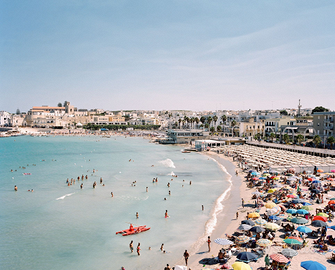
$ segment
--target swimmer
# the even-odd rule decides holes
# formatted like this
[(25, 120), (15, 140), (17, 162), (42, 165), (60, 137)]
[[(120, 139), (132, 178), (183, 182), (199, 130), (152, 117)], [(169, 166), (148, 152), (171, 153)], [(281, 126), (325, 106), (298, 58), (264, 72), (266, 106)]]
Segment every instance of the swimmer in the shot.
[(165, 213), (165, 218), (169, 218), (168, 211), (167, 209)]
[(14, 187), (14, 191), (17, 191), (18, 189), (16, 185)]
[(138, 243), (137, 248), (137, 253), (139, 257), (140, 255), (140, 243)]
[(102, 176), (100, 179), (100, 184), (102, 184), (103, 180), (102, 181)]
[(204, 205), (202, 205), (202, 211), (204, 211)]
[(170, 183), (169, 184), (168, 182), (167, 187), (170, 187)]
[(139, 215), (137, 211), (136, 213), (136, 219), (140, 218), (139, 217)]
[(160, 248), (161, 251), (165, 250), (164, 249), (164, 244), (163, 242)]
[(146, 192), (148, 192), (148, 187), (146, 187)]
[(189, 184), (191, 185), (192, 184), (191, 180)]
[(169, 195), (171, 195), (171, 191), (169, 191)]
[(113, 192), (111, 192), (111, 197), (114, 197)]
[(83, 189), (83, 182), (80, 186), (81, 189)]
[(151, 247), (149, 247), (148, 250), (151, 250)]
[(166, 200), (166, 198), (163, 199)]
[(129, 247), (132, 254), (133, 252), (133, 241), (132, 239), (129, 245)]

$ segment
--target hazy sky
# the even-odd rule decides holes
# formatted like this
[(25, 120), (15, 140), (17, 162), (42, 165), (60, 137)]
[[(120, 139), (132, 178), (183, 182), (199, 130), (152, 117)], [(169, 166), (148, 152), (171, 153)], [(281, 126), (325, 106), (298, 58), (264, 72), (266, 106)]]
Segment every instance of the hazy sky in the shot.
[(25, 112), (33, 106), (49, 105), (56, 106), (58, 102), (69, 101), (78, 108), (100, 108), (112, 110), (127, 109), (179, 109), (202, 110), (231, 109), (264, 109), (296, 107), (300, 98), (304, 109), (321, 105), (335, 111), (335, 1), (281, 0), (246, 1), (234, 0), (178, 0), (174, 1), (164, 0), (105, 0), (56, 0), (52, 1), (0, 0), (0, 110), (15, 112), (17, 108)]

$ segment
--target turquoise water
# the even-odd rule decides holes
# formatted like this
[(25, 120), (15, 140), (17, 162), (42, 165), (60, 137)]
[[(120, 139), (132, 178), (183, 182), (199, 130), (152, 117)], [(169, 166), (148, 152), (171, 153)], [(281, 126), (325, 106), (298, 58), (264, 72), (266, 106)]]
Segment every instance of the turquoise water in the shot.
[[(228, 188), (227, 176), (214, 161), (196, 153), (183, 154), (180, 147), (153, 144), (141, 138), (109, 137), (36, 137), (24, 136), (0, 139), (0, 236), (0, 269), (120, 269), (123, 265), (126, 270), (135, 269), (163, 269), (167, 263), (173, 264), (182, 257), (183, 251), (199, 242), (199, 237), (204, 236), (205, 224), (211, 217), (215, 200)], [(149, 231), (131, 236), (116, 235), (115, 232), (129, 227), (129, 222), (150, 227)], [(129, 251), (129, 241), (134, 240), (135, 251), (137, 243), (141, 243), (141, 257)], [(66, 180), (84, 175), (89, 177), (67, 187)], [(162, 253), (159, 249), (163, 242), (167, 253)], [(166, 209), (171, 218), (163, 218)], [(158, 183), (152, 183), (153, 177), (158, 177)], [(95, 180), (98, 186), (93, 190), (92, 185)], [(98, 184), (101, 176), (105, 185)], [(14, 193), (14, 185), (18, 186), (18, 191)], [(201, 205), (205, 205), (205, 211), (201, 210)], [(139, 219), (134, 215), (139, 212)], [(171, 177), (174, 173), (179, 177)], [(26, 191), (33, 189), (34, 193)], [(84, 187), (79, 189), (82, 182)], [(167, 187), (169, 181), (171, 186)]]

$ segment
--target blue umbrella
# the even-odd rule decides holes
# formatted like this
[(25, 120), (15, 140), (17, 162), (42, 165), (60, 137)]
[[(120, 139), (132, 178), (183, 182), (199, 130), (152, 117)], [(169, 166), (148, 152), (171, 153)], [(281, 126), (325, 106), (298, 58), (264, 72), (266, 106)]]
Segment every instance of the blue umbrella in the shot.
[(309, 233), (313, 231), (309, 228), (305, 226), (299, 226), (297, 229), (297, 231), (305, 233)]
[(242, 252), (237, 255), (237, 259), (241, 260), (242, 261), (247, 261), (256, 260), (258, 258), (257, 255), (253, 254), (255, 253), (247, 252)]
[(259, 174), (259, 173), (254, 171), (250, 174), (254, 176), (260, 175)]
[(261, 177), (258, 179), (263, 180), (268, 179), (265, 177)]
[(255, 224), (255, 222), (251, 220), (244, 220), (240, 223), (242, 224), (246, 224), (252, 226), (256, 225)]
[(285, 212), (292, 214), (296, 214), (297, 210), (293, 209), (289, 209)]
[(321, 181), (317, 180), (313, 180), (312, 182), (313, 184), (316, 183), (321, 183)]
[(292, 224), (293, 223), (300, 224), (304, 224), (308, 223), (308, 220), (304, 218), (295, 218), (291, 219)]
[(323, 265), (316, 261), (303, 261), (305, 262), (301, 262), (301, 267), (305, 268), (307, 270), (327, 270), (326, 266)]
[(277, 216), (272, 215), (268, 217), (270, 218), (268, 219), (275, 220), (281, 220), (281, 218)]
[(304, 206), (313, 205), (307, 202), (302, 202), (301, 204)]
[(335, 226), (330, 226), (332, 227), (328, 227), (330, 228), (334, 230), (335, 230)]
[(299, 209), (299, 211), (298, 209), (296, 213), (301, 215), (305, 215), (309, 213), (307, 210), (303, 209)]
[(292, 203), (296, 204), (298, 203), (302, 203), (305, 201), (301, 199), (295, 199), (291, 201), (293, 202)]

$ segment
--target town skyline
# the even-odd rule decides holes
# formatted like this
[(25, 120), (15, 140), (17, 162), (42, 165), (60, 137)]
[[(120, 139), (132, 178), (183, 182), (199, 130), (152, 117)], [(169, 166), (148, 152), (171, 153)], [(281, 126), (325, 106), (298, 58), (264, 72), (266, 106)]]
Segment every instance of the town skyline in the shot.
[(160, 2), (152, 1), (129, 1), (9, 1), (1, 3), (0, 32), (2, 39), (0, 46), (0, 85), (2, 96), (0, 103), (0, 110), (14, 112), (18, 109), (28, 111), (31, 106), (54, 105), (68, 99), (79, 108), (102, 108), (108, 110), (186, 110), (199, 111), (297, 108), (299, 98), (304, 109), (319, 106), (335, 110), (333, 101), (335, 82), (334, 17), (335, 3), (324, 1), (229, 1), (181, 1)]

